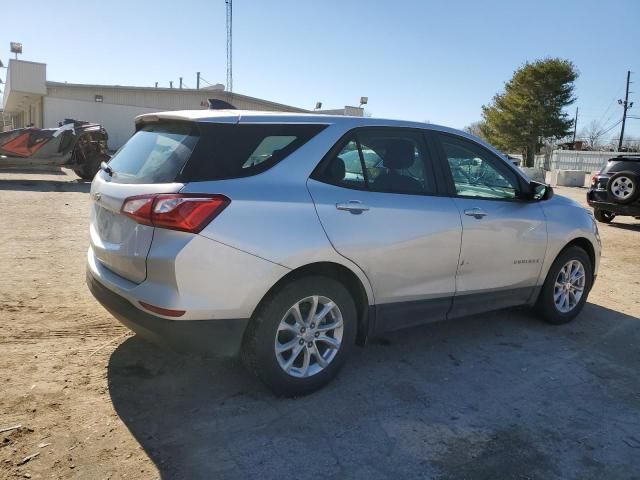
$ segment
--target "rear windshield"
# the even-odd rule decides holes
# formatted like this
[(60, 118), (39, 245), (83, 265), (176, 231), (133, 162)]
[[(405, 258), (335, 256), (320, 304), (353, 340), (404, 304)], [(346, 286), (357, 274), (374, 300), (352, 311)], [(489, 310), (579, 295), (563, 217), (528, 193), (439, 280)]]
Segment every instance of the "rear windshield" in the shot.
[(183, 123), (163, 123), (146, 126), (140, 130), (117, 152), (109, 163), (114, 172), (113, 181), (123, 183), (160, 183), (202, 181), (236, 178), (254, 175), (265, 171), (293, 152), (327, 126), (320, 125), (268, 124), (225, 125), (210, 123)]
[(166, 123), (160, 124), (148, 125), (134, 134), (116, 153), (110, 160), (109, 165), (114, 173), (113, 181), (121, 183), (172, 183), (191, 156), (198, 139), (198, 135), (193, 126), (186, 123)]
[(640, 173), (640, 157), (620, 158), (611, 158), (607, 163), (602, 169), (600, 173), (609, 173), (613, 174), (622, 171), (632, 171)]

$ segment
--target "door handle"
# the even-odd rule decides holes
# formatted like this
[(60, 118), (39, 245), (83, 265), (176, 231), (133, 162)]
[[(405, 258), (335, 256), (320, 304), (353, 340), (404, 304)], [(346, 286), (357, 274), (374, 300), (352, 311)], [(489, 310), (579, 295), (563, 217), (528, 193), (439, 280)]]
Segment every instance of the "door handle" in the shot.
[(337, 209), (343, 211), (348, 211), (354, 214), (359, 214), (365, 211), (369, 211), (369, 207), (356, 200), (351, 200), (345, 203), (337, 203), (336, 206)]
[(476, 207), (477, 208), (468, 209), (464, 210), (464, 214), (468, 216), (472, 216), (477, 219), (480, 219), (488, 215), (485, 211), (481, 209)]

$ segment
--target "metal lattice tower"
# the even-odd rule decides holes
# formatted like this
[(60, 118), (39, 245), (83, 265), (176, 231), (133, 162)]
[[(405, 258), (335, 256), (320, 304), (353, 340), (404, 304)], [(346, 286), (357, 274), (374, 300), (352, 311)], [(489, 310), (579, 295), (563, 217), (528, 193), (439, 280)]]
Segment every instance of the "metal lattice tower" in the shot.
[(226, 48), (227, 60), (226, 83), (227, 90), (230, 92), (233, 92), (232, 60), (232, 0), (225, 0), (226, 8), (226, 23), (227, 41)]

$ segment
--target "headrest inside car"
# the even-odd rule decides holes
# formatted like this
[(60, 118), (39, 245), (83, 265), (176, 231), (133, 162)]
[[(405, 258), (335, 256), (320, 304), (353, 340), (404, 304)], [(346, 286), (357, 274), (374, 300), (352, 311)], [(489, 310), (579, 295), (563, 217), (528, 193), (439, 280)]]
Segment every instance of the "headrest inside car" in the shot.
[(383, 160), (383, 164), (386, 168), (393, 169), (406, 169), (413, 165), (415, 158), (415, 151), (414, 144), (412, 141), (405, 139), (389, 139), (386, 145), (386, 151)]

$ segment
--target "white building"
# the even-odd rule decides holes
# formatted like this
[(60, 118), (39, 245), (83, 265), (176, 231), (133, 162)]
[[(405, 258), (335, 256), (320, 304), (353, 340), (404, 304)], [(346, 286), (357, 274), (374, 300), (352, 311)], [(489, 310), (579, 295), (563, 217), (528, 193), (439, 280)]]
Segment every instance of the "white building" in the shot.
[[(134, 132), (134, 117), (140, 114), (166, 110), (207, 109), (209, 99), (222, 100), (240, 109), (271, 111), (308, 112), (304, 109), (226, 91), (222, 85), (198, 89), (165, 88), (74, 84), (46, 80), (46, 64), (20, 60), (10, 59), (8, 67), (3, 103), (4, 113), (0, 128), (19, 128), (31, 125), (40, 128), (57, 127), (66, 117), (103, 124), (109, 135), (109, 148), (118, 149)], [(345, 107), (344, 109), (330, 110), (331, 114), (362, 116), (363, 110), (356, 107)]]

